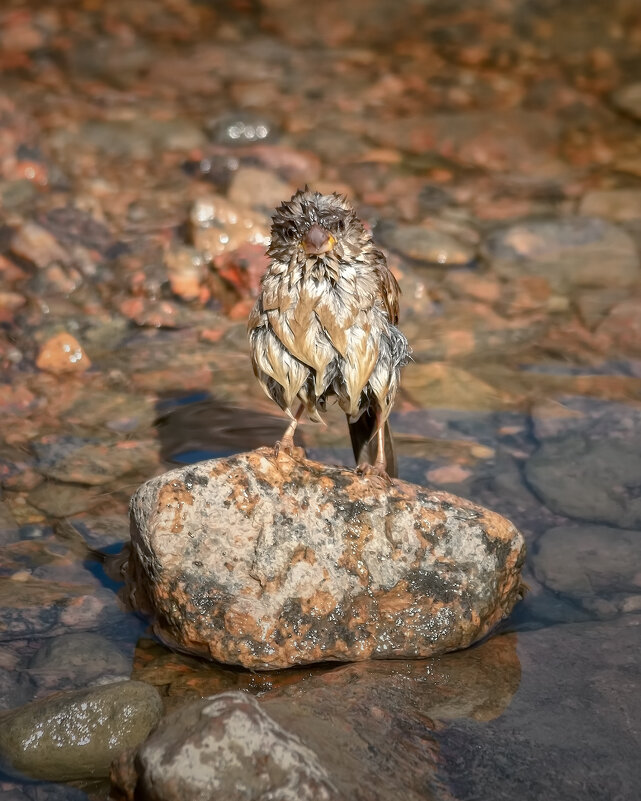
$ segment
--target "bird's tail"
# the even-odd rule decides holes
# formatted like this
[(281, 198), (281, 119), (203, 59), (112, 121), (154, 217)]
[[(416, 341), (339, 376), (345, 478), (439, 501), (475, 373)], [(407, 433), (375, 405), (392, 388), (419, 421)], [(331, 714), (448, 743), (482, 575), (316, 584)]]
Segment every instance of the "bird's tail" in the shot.
[[(348, 416), (348, 423), (353, 452), (357, 465), (367, 462), (374, 465), (377, 453), (376, 431), (377, 417), (374, 409), (370, 408), (365, 410), (355, 422), (350, 422)], [(386, 461), (386, 472), (392, 478), (397, 477), (397, 461), (389, 423), (386, 419), (384, 426), (384, 446)]]

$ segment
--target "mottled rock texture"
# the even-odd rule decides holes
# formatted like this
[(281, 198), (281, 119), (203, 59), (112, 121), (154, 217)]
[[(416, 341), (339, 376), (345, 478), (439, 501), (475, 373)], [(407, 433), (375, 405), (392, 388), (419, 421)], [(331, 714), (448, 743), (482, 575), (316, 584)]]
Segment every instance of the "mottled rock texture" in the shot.
[(297, 737), (284, 729), (264, 711), (253, 697), (239, 692), (230, 692), (207, 698), (184, 707), (166, 717), (138, 751), (134, 762), (130, 753), (125, 753), (114, 767), (112, 777), (126, 799), (143, 798), (147, 801), (181, 801), (185, 799), (224, 799), (228, 801), (248, 801), (252, 799), (273, 799), (277, 801), (333, 801), (339, 797), (313, 751), (305, 746)]
[(461, 498), (399, 481), (387, 486), (381, 480), (358, 476), (354, 471), (304, 460), (299, 454), (275, 456), (272, 449), (259, 450), (174, 470), (142, 485), (131, 500), (132, 553), (129, 565), (129, 597), (135, 607), (153, 616), (156, 633), (173, 646), (225, 662), (257, 669), (273, 669), (319, 661), (428, 656), (466, 647), (483, 636), (509, 612), (521, 594), (520, 570), (525, 551), (523, 538), (511, 523), (498, 515)]

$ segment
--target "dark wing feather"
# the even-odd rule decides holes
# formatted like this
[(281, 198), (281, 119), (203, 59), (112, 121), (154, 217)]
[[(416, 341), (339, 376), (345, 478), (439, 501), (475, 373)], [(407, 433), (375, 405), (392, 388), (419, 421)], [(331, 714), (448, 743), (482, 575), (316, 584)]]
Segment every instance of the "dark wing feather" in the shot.
[(385, 257), (380, 251), (374, 251), (375, 264), (380, 284), (380, 295), (385, 309), (392, 324), (397, 325), (399, 316), (399, 296), (401, 291), (398, 282), (388, 267)]

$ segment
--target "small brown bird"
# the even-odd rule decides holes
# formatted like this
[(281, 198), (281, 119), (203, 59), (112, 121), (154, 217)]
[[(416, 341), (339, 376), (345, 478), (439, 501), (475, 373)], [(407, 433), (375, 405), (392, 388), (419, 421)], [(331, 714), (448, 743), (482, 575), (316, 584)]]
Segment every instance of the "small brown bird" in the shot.
[[(292, 419), (278, 447), (291, 451), (295, 429), (304, 410), (312, 421), (319, 421), (329, 396), (335, 396), (347, 416), (354, 455), (361, 472), (396, 476), (396, 465), (388, 419), (399, 384), (400, 368), (408, 362), (410, 350), (405, 336), (397, 329), (399, 287), (385, 260), (346, 199), (336, 194), (324, 195), (307, 189), (297, 191), (289, 202), (283, 202), (273, 215), (270, 244), (267, 253), (272, 260), (262, 280), (261, 292), (249, 318), (248, 328), (253, 370), (265, 391)], [(291, 409), (296, 399), (300, 402), (294, 414)]]

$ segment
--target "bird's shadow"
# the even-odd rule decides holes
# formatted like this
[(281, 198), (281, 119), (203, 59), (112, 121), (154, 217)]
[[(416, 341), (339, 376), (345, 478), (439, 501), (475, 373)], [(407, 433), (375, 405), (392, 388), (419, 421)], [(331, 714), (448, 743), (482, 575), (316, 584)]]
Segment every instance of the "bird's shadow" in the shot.
[[(233, 454), (275, 444), (282, 437), (287, 426), (287, 420), (284, 415), (278, 416), (236, 406), (217, 399), (208, 392), (186, 395), (177, 391), (167, 393), (156, 404), (157, 417), (156, 428), (160, 446), (161, 459), (170, 464), (187, 464), (208, 459), (227, 457)], [(301, 436), (296, 434), (295, 445), (302, 446)]]

